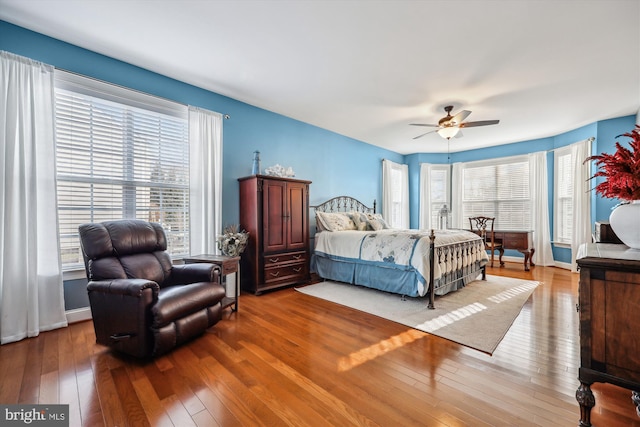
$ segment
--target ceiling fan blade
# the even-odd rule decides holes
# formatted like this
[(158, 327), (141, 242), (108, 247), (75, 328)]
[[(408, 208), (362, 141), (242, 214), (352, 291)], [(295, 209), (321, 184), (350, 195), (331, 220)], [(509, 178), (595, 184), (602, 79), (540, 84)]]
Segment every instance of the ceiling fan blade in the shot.
[(461, 123), (459, 126), (462, 128), (472, 127), (485, 126), (490, 125), (494, 125), (499, 123), (499, 120), (486, 120), (484, 121), (478, 121)]
[(414, 123), (409, 124), (413, 126), (431, 127), (439, 127), (438, 125), (432, 124), (426, 124)]
[(467, 110), (462, 110), (455, 115), (448, 121), (449, 123), (454, 122), (458, 124), (462, 123), (463, 120), (471, 114), (471, 111)]
[(431, 133), (436, 132), (436, 130), (432, 130), (432, 131), (427, 132), (417, 136), (413, 138), (414, 140), (422, 137), (426, 135)]

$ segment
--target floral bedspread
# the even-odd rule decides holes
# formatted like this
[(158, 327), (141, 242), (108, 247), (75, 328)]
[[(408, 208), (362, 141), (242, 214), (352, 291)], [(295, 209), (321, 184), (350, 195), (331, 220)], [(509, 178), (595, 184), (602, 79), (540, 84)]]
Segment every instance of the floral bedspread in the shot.
[[(380, 265), (385, 264), (402, 269), (413, 268), (423, 277), (424, 283), (428, 282), (430, 276), (429, 267), (429, 232), (417, 230), (386, 229), (378, 231), (356, 231), (322, 232), (316, 234), (315, 249), (316, 253), (336, 259), (349, 260)], [(438, 279), (445, 273), (470, 265), (475, 261), (488, 260), (482, 239), (477, 235), (471, 232), (463, 230), (436, 230), (435, 246), (440, 247), (465, 242), (475, 242), (469, 254), (459, 258), (453, 257), (444, 257), (436, 261), (434, 268), (434, 279)]]

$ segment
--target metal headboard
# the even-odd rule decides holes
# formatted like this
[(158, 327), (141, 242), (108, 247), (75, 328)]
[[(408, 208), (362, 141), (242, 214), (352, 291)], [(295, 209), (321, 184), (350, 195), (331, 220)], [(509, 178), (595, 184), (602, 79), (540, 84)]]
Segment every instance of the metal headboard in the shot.
[(349, 196), (339, 196), (328, 200), (318, 205), (312, 206), (310, 207), (314, 209), (314, 212), (318, 211), (323, 212), (349, 212), (353, 211), (365, 213), (376, 213), (376, 200), (373, 201), (373, 207), (368, 207), (358, 200)]

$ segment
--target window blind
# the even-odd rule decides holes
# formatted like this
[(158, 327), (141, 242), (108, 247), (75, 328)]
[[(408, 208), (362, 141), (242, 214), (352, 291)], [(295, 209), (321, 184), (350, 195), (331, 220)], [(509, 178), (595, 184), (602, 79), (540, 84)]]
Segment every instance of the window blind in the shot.
[(402, 173), (401, 169), (396, 168), (391, 168), (390, 175), (392, 200), (391, 216), (388, 222), (394, 226), (398, 226), (402, 221), (402, 202), (403, 196)]
[(574, 170), (570, 148), (556, 150), (554, 154), (555, 164), (555, 214), (554, 241), (562, 243), (571, 244), (573, 232), (573, 180)]
[(386, 159), (383, 160), (383, 215), (391, 227), (396, 228), (409, 228), (408, 175), (408, 165), (399, 164)]
[(483, 215), (496, 218), (494, 228), (506, 230), (531, 230), (531, 206), (529, 186), (529, 163), (527, 157), (518, 157), (482, 162), (468, 163), (462, 166), (463, 193), (462, 198), (462, 216), (466, 222), (468, 217)]
[(56, 147), (58, 203), (62, 260), (64, 269), (78, 268), (82, 263), (77, 226), (83, 223), (126, 218), (160, 222), (166, 231), (169, 253), (175, 257), (189, 253), (188, 229), (189, 193), (189, 156), (188, 123), (186, 119), (186, 107), (179, 104), (172, 106), (166, 101), (90, 79), (65, 75), (66, 79), (56, 79)]

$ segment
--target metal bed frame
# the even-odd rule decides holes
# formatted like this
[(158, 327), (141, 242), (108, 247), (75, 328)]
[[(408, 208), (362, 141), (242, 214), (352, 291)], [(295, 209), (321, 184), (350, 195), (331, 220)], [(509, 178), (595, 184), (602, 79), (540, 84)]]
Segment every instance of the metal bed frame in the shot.
[[(467, 271), (462, 270), (458, 270), (444, 274), (436, 288), (433, 271), (436, 259), (440, 263), (470, 255), (472, 241), (459, 242), (448, 245), (435, 247), (435, 241), (436, 237), (433, 229), (431, 229), (429, 237), (430, 241), (429, 250), (429, 265), (430, 271), (428, 289), (428, 309), (434, 309), (435, 290), (478, 274), (478, 270), (471, 268)], [(330, 199), (320, 204), (310, 207), (316, 212), (347, 212), (376, 213), (376, 200), (373, 201), (373, 207), (369, 207), (355, 198), (348, 196), (339, 196)], [(482, 280), (486, 280), (486, 267), (483, 265), (480, 270), (482, 274)]]

